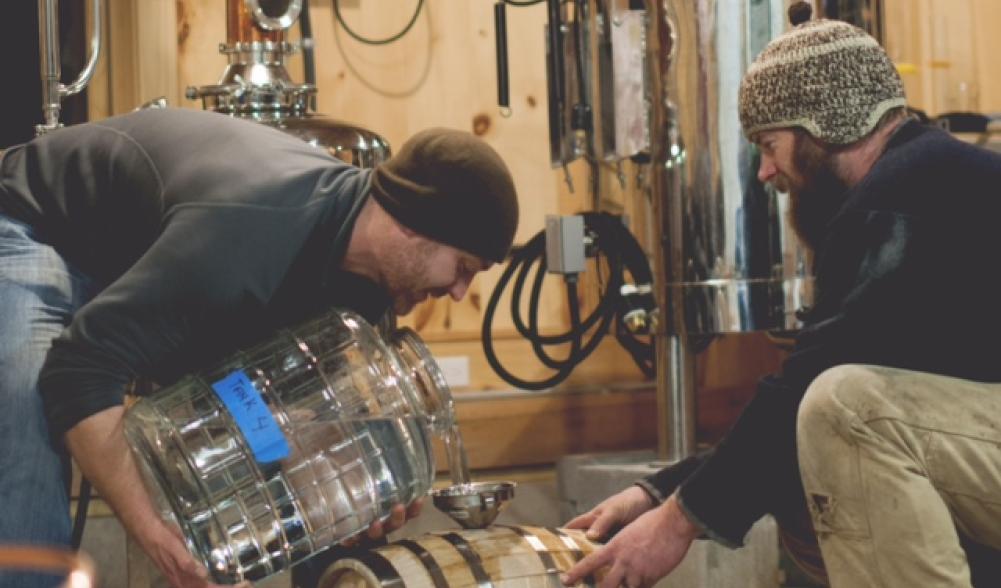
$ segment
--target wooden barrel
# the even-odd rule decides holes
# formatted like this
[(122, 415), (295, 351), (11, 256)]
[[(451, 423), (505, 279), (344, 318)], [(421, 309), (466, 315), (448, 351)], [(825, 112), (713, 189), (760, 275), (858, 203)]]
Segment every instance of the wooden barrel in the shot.
[[(326, 570), (319, 584), (319, 588), (497, 588), (557, 588), (562, 586), (558, 576), (596, 548), (598, 544), (587, 539), (581, 530), (520, 526), (495, 525), (484, 530), (457, 530), (429, 533), (412, 540), (402, 540), (337, 561)], [(600, 576), (587, 578), (586, 584), (594, 587)]]

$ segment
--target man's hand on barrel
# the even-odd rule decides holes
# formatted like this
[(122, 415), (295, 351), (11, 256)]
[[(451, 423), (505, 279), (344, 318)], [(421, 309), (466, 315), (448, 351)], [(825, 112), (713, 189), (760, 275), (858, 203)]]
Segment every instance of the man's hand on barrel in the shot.
[(405, 508), (402, 504), (397, 504), (392, 507), (389, 518), (384, 521), (376, 521), (371, 524), (364, 535), (360, 534), (354, 536), (342, 542), (341, 545), (348, 547), (353, 547), (358, 545), (365, 538), (372, 540), (379, 540), (387, 534), (400, 528), (410, 519), (417, 517), (420, 513), (423, 505), (423, 499), (417, 499)]
[[(681, 510), (674, 495), (656, 508), (647, 510), (638, 516), (634, 514), (639, 507), (639, 501), (630, 488), (610, 498), (588, 513), (571, 521), (567, 526), (576, 524), (578, 528), (589, 527), (588, 536), (594, 531), (599, 532), (612, 527), (615, 523), (628, 524), (605, 545), (583, 559), (561, 576), (561, 581), (569, 587), (603, 567), (609, 566), (598, 588), (647, 588), (672, 571), (681, 561), (693, 541), (701, 532)], [(594, 515), (594, 520), (586, 523), (588, 515)], [(629, 514), (636, 518), (630, 523)], [(645, 495), (643, 489), (634, 488)], [(634, 496), (622, 496), (628, 492)], [(651, 499), (646, 496), (647, 506)], [(604, 526), (596, 529), (599, 523)]]
[(564, 527), (574, 529), (586, 529), (587, 538), (593, 540), (599, 540), (608, 536), (611, 531), (624, 526), (631, 522), (655, 505), (653, 499), (641, 487), (633, 485), (603, 501), (591, 510), (570, 520)]

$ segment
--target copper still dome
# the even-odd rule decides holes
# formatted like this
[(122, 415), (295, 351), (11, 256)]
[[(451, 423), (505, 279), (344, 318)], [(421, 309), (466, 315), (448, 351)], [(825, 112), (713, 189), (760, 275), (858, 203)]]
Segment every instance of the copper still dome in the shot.
[(314, 84), (293, 82), (284, 64), (285, 56), (295, 52), (298, 46), (287, 41), (285, 31), (299, 18), (303, 8), (302, 0), (227, 0), (227, 42), (220, 45), (220, 51), (228, 57), (228, 64), (218, 84), (187, 88), (186, 95), (189, 99), (201, 98), (204, 108), (228, 115), (251, 119), (278, 128), (328, 152), (346, 162), (359, 167), (370, 168), (389, 158), (391, 151), (386, 139), (372, 131), (313, 112), (311, 105), (317, 90)]

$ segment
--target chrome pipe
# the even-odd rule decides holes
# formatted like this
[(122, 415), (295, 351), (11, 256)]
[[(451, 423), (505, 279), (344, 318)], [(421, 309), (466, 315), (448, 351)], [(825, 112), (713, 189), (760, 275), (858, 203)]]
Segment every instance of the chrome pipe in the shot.
[(102, 9), (101, 0), (92, 0), (92, 32), (88, 62), (74, 81), (66, 85), (61, 84), (61, 70), (59, 36), (58, 0), (38, 0), (40, 69), (42, 85), (42, 99), (43, 123), (36, 126), (36, 134), (40, 135), (58, 128), (62, 126), (59, 120), (62, 98), (76, 94), (83, 90), (93, 77), (101, 53)]
[(102, 11), (102, 4), (101, 0), (92, 0), (92, 30), (88, 62), (75, 80), (69, 84), (61, 88), (60, 92), (63, 97), (77, 94), (84, 89), (93, 77), (101, 53)]
[(40, 69), (42, 85), (42, 98), (43, 124), (36, 127), (36, 132), (40, 134), (58, 128), (61, 105), (60, 81), (61, 70), (59, 42), (58, 0), (38, 0), (39, 42)]
[(254, 22), (263, 29), (269, 31), (283, 31), (289, 28), (298, 18), (302, 10), (302, 0), (244, 0), (248, 10), (251, 14)]
[(675, 462), (695, 451), (695, 352), (692, 341), (717, 334), (798, 328), (797, 310), (811, 302), (813, 278), (806, 251), (794, 236), (787, 214), (787, 197), (757, 180), (759, 153), (744, 137), (739, 123), (737, 93), (743, 73), (763, 47), (787, 26), (785, 0), (657, 0), (648, 4), (648, 63), (651, 92), (651, 189), (657, 240), (655, 251), (655, 282), (661, 318), (656, 338), (660, 457)]
[(650, 146), (653, 169), (650, 180), (652, 209), (659, 237), (654, 248), (654, 273), (655, 295), (660, 317), (656, 324), (655, 340), (658, 418), (658, 457), (670, 463), (678, 462), (695, 451), (695, 417), (694, 354), (688, 344), (683, 307), (667, 287), (680, 264), (671, 260), (672, 253), (678, 250), (674, 243), (681, 234), (670, 229), (672, 219), (666, 196), (671, 186), (668, 170), (679, 163), (671, 150), (677, 142), (676, 109), (668, 91), (677, 42), (677, 27), (670, 19), (665, 0), (659, 0), (648, 5), (647, 61), (652, 103), (650, 113)]
[(685, 331), (691, 334), (715, 334), (798, 328), (797, 310), (809, 301), (813, 287), (807, 252), (795, 237), (787, 216), (788, 199), (757, 179), (759, 151), (744, 138), (738, 115), (738, 90), (744, 71), (765, 45), (785, 28), (785, 8), (783, 0), (749, 3), (742, 0), (671, 0), (666, 3), (665, 17), (673, 26), (675, 43), (666, 83), (666, 115), (671, 132), (665, 164), (656, 169), (665, 176), (659, 198), (666, 198), (663, 232), (675, 236), (668, 262), (672, 267), (668, 285), (673, 296), (684, 306)]
[[(660, 418), (658, 441), (658, 457), (668, 463), (675, 463), (695, 453), (696, 449), (697, 401), (695, 380), (696, 372), (695, 362), (696, 354), (689, 343), (688, 338), (674, 335), (659, 338), (658, 343), (666, 348), (662, 351), (658, 349), (656, 369), (658, 374), (665, 374), (667, 386), (657, 386), (657, 401), (663, 409), (657, 412)], [(668, 393), (661, 396), (662, 390)]]

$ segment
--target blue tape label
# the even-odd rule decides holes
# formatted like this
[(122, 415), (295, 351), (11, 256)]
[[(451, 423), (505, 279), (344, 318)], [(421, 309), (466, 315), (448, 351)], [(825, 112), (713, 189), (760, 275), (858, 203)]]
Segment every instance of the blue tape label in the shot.
[(284, 435), (260, 394), (243, 371), (237, 370), (212, 385), (213, 390), (229, 411), (248, 443), (257, 461), (264, 464), (280, 460), (289, 456), (290, 451)]

